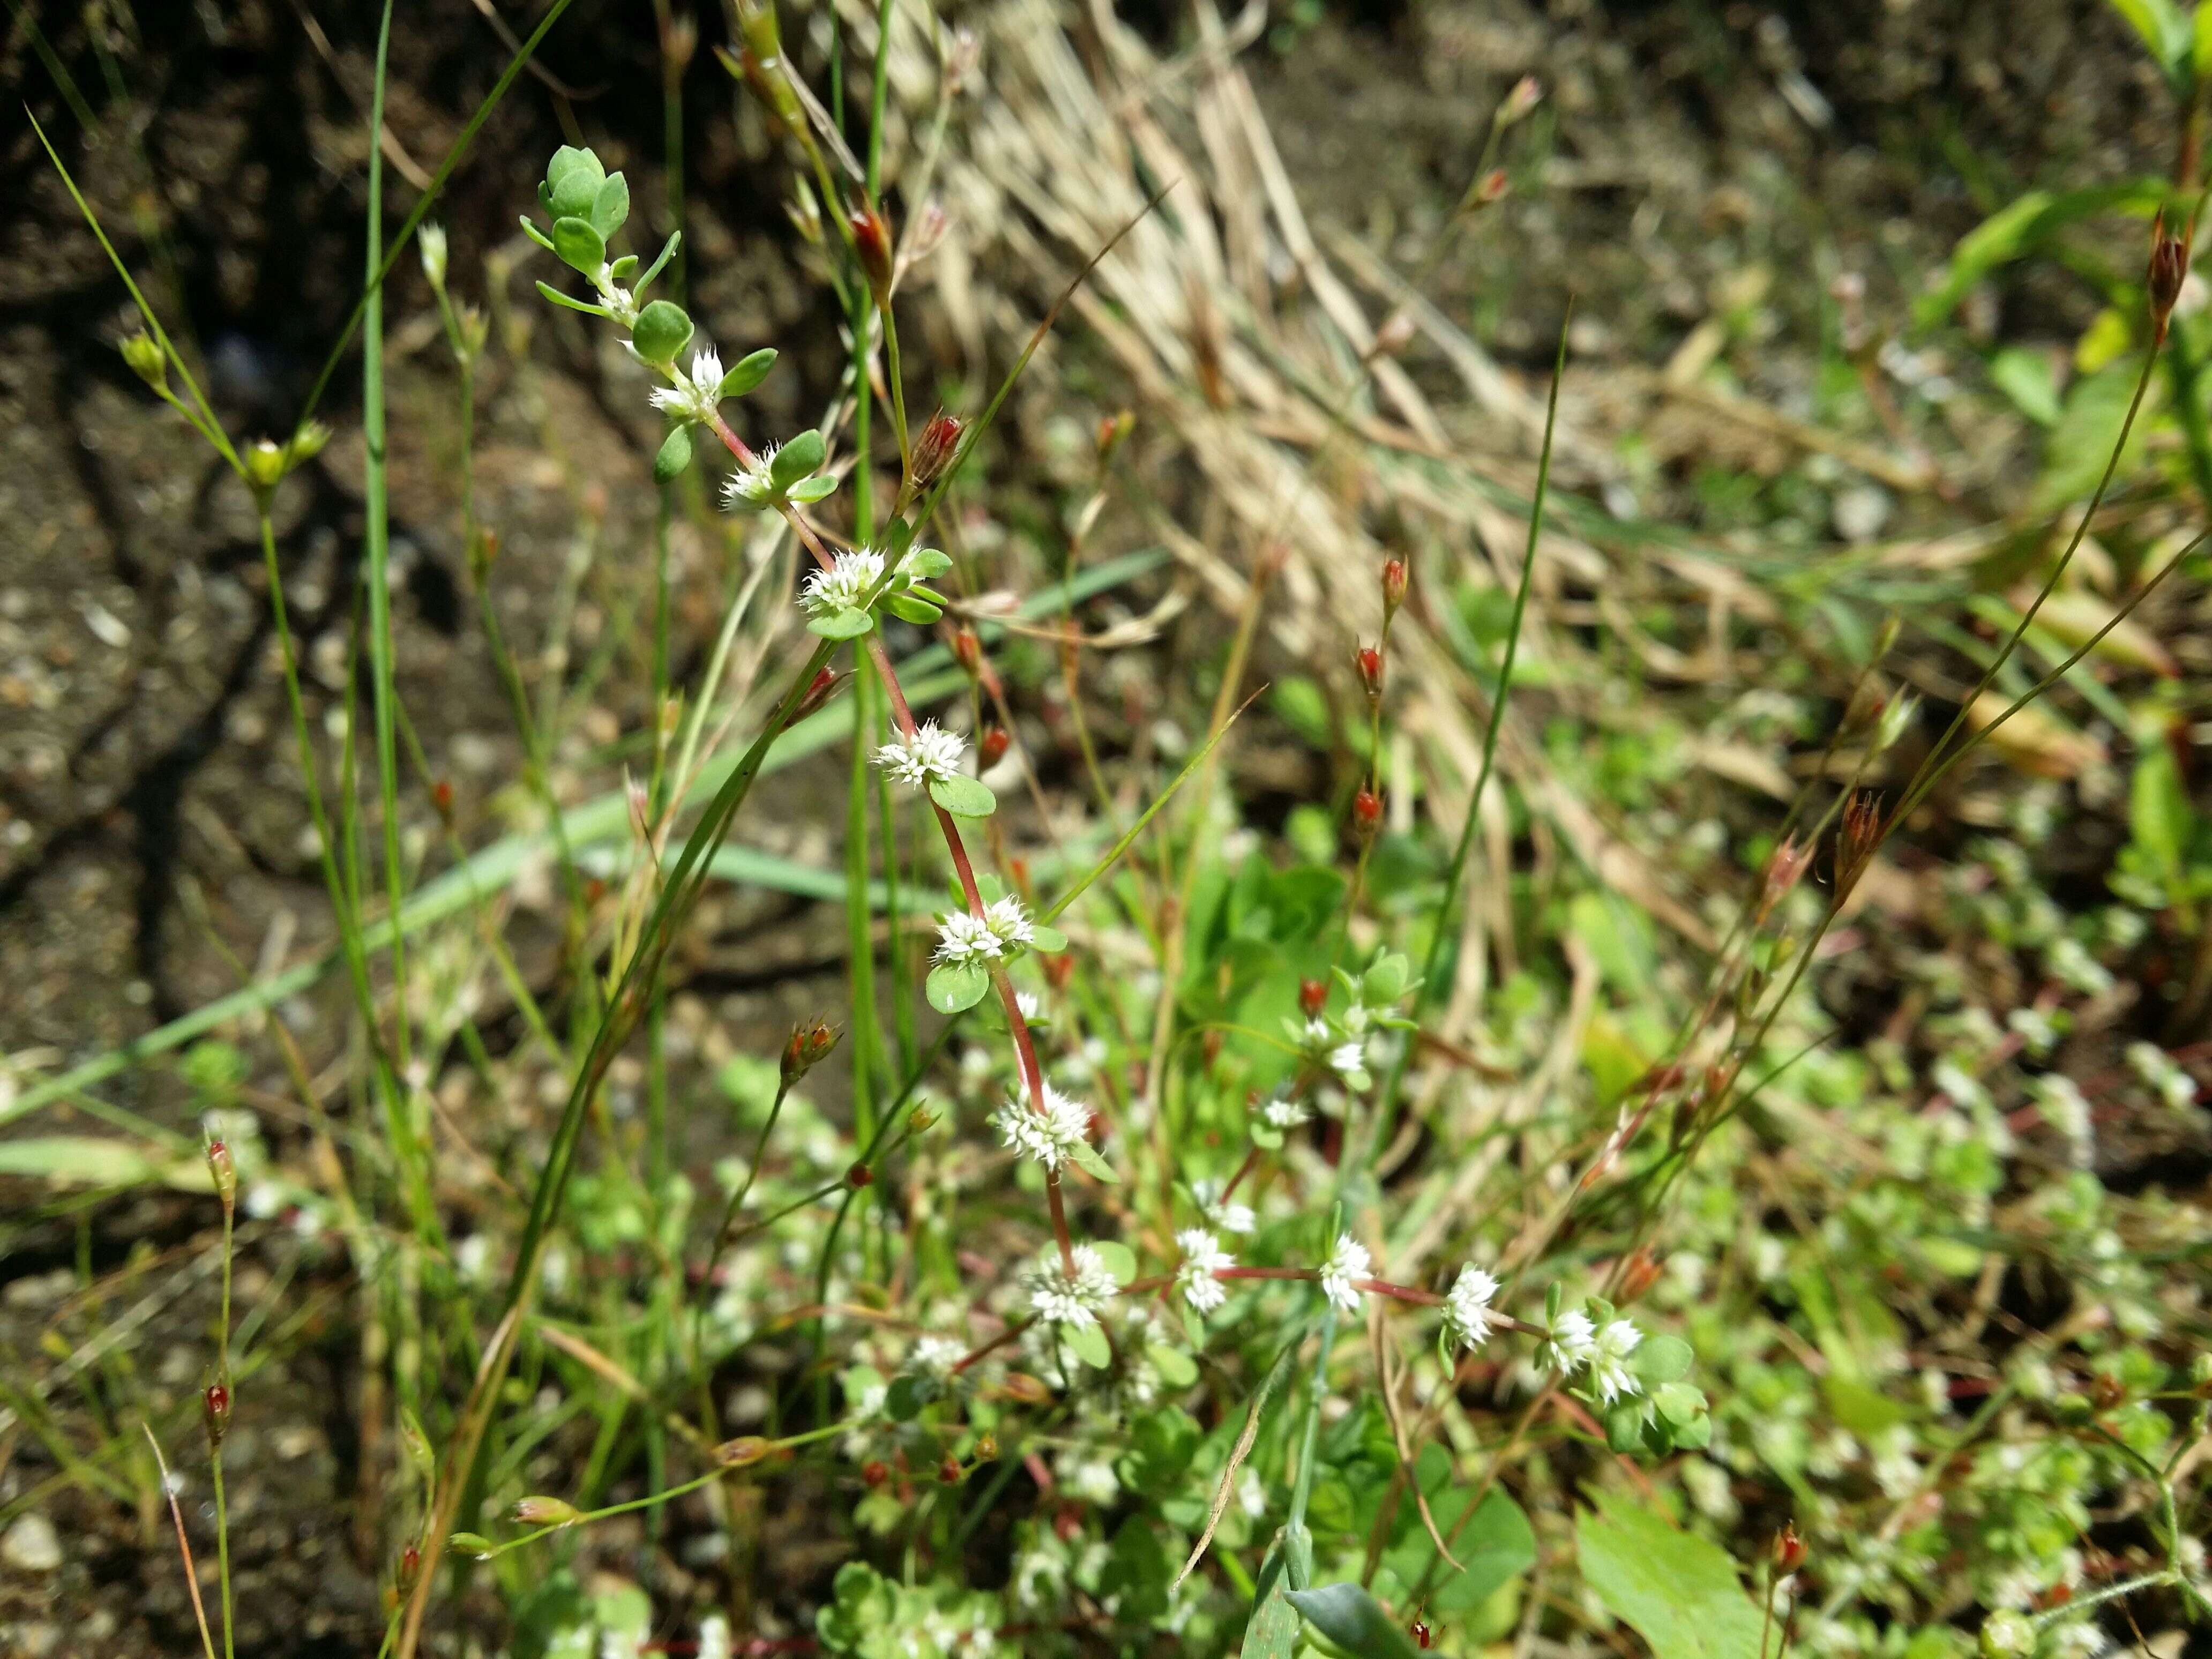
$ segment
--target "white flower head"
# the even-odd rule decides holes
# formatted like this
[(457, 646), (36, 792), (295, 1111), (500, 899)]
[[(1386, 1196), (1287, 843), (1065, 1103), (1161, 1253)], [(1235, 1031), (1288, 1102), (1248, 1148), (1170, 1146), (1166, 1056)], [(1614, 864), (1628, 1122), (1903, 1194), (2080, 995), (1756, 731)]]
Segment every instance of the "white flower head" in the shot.
[(908, 1356), (908, 1369), (915, 1374), (940, 1381), (949, 1378), (955, 1365), (964, 1357), (965, 1349), (958, 1339), (939, 1334), (926, 1334), (917, 1340)]
[(1493, 1275), (1472, 1264), (1464, 1266), (1444, 1298), (1443, 1332), (1455, 1345), (1472, 1350), (1481, 1346), (1498, 1319), (1491, 1307), (1500, 1286)]
[(719, 1614), (711, 1614), (701, 1620), (696, 1651), (698, 1659), (732, 1659), (732, 1647), (730, 1627), (726, 1620)]
[(942, 918), (940, 940), (933, 955), (936, 960), (957, 966), (998, 960), (1003, 954), (1003, 945), (988, 920), (962, 909), (948, 913)]
[(1350, 1085), (1356, 1088), (1365, 1088), (1369, 1079), (1365, 1068), (1364, 1043), (1355, 1040), (1344, 1042), (1331, 1049), (1327, 1057), (1328, 1066)]
[(1048, 1170), (1055, 1171), (1073, 1159), (1075, 1147), (1086, 1139), (1091, 1114), (1087, 1107), (1047, 1084), (1044, 1088), (1044, 1110), (1039, 1111), (1020, 1099), (1009, 1100), (991, 1120), (1001, 1133), (1006, 1146), (1022, 1156), (1037, 1160)]
[(719, 401), (719, 389), (723, 378), (723, 368), (719, 355), (708, 347), (696, 353), (689, 374), (678, 368), (671, 368), (672, 385), (651, 392), (649, 399), (656, 409), (684, 422), (708, 422), (714, 416)]
[(966, 744), (957, 735), (944, 731), (934, 720), (921, 722), (910, 738), (881, 745), (872, 759), (893, 781), (914, 787), (922, 787), (931, 782), (959, 775)]
[(1213, 1275), (1216, 1270), (1234, 1266), (1234, 1257), (1220, 1247), (1214, 1233), (1196, 1227), (1178, 1231), (1176, 1240), (1184, 1256), (1176, 1275), (1176, 1286), (1193, 1310), (1202, 1317), (1220, 1307), (1226, 1299), (1226, 1287)]
[(861, 549), (840, 551), (830, 568), (815, 571), (807, 577), (801, 592), (801, 605), (817, 615), (863, 608), (884, 577), (885, 567), (884, 554), (872, 549)]
[(1063, 1267), (1055, 1247), (1049, 1246), (1024, 1279), (1031, 1307), (1040, 1320), (1081, 1329), (1092, 1327), (1120, 1285), (1096, 1248), (1085, 1244), (1073, 1248), (1070, 1266)]
[(1256, 1216), (1249, 1206), (1231, 1202), (1225, 1198), (1218, 1181), (1202, 1179), (1192, 1182), (1192, 1196), (1205, 1219), (1214, 1228), (1222, 1232), (1249, 1236), (1256, 1230)]
[(724, 483), (725, 509), (733, 512), (761, 511), (768, 507), (776, 497), (771, 467), (779, 447), (771, 444), (757, 450), (752, 464), (730, 475)]
[(1326, 1297), (1345, 1314), (1355, 1313), (1358, 1308), (1360, 1293), (1352, 1282), (1372, 1277), (1371, 1253), (1349, 1233), (1340, 1235), (1320, 1273), (1320, 1282)]
[(427, 221), (420, 225), (416, 233), (418, 251), (424, 272), (434, 289), (443, 290), (448, 262), (448, 235), (441, 224)]
[(1279, 1092), (1264, 1103), (1261, 1108), (1261, 1115), (1267, 1125), (1278, 1130), (1286, 1130), (1298, 1127), (1308, 1121), (1310, 1115), (1306, 1105), (1286, 1093)]
[(1632, 1321), (1616, 1318), (1596, 1330), (1590, 1363), (1590, 1379), (1601, 1402), (1609, 1405), (1624, 1397), (1641, 1394), (1644, 1385), (1629, 1365), (1629, 1357), (1642, 1340), (1643, 1333)]
[(1553, 1326), (1544, 1350), (1545, 1363), (1564, 1376), (1572, 1375), (1592, 1359), (1596, 1351), (1596, 1331), (1589, 1316), (1578, 1310), (1561, 1314)]
[(1010, 896), (994, 902), (987, 907), (986, 916), (994, 934), (1007, 947), (1026, 946), (1034, 940), (1034, 925), (1018, 900)]

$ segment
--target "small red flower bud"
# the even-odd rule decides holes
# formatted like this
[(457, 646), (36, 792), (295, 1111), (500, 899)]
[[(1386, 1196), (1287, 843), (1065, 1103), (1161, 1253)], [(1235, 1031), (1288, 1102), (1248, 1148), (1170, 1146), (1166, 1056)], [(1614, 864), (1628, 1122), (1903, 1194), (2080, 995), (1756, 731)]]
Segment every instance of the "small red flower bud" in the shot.
[(203, 1413), (206, 1431), (211, 1449), (220, 1446), (227, 1432), (233, 1409), (232, 1392), (224, 1381), (218, 1380), (206, 1385), (203, 1392)]
[(846, 677), (825, 666), (818, 672), (793, 709), (793, 719), (797, 720), (814, 713), (824, 705)]
[(1417, 1618), (1412, 1621), (1408, 1628), (1410, 1636), (1418, 1648), (1425, 1650), (1431, 1648), (1432, 1641), (1431, 1628), (1425, 1620)]
[(954, 658), (963, 672), (972, 680), (980, 677), (982, 668), (982, 657), (980, 638), (970, 629), (963, 627), (953, 635), (951, 647)]
[(1356, 832), (1364, 839), (1373, 835), (1379, 826), (1382, 814), (1382, 802), (1376, 793), (1364, 787), (1355, 795), (1352, 805), (1352, 817)]
[(1877, 799), (1871, 791), (1855, 793), (1844, 810), (1838, 850), (1837, 890), (1838, 901), (1856, 885), (1878, 845), (1883, 822)]
[(864, 1464), (860, 1472), (861, 1478), (865, 1485), (872, 1489), (882, 1486), (889, 1478), (890, 1469), (886, 1462), (879, 1459), (872, 1459)]
[(1102, 417), (1099, 422), (1096, 437), (1097, 459), (1102, 467), (1107, 464), (1133, 429), (1134, 417), (1133, 411), (1123, 410), (1114, 415)]
[(1003, 726), (994, 724), (986, 728), (979, 744), (979, 752), (982, 765), (987, 768), (995, 765), (1005, 757), (1010, 746), (1011, 737)]
[(912, 465), (915, 484), (925, 489), (941, 476), (956, 454), (963, 430), (962, 422), (939, 411), (933, 415), (921, 430), (914, 445)]
[(432, 804), (440, 818), (450, 826), (453, 818), (454, 800), (454, 789), (450, 779), (441, 777), (434, 783), (432, 790)]
[(2162, 341), (2188, 273), (2191, 256), (2189, 240), (2175, 236), (2166, 230), (2161, 210), (2154, 225), (2154, 242), (2147, 277), (2149, 307), (2154, 339)]
[(1393, 615), (1404, 601), (1408, 589), (1409, 574), (1407, 562), (1401, 557), (1394, 556), (1385, 561), (1382, 567), (1381, 580), (1386, 617)]
[(1299, 1004), (1304, 1013), (1309, 1018), (1315, 1018), (1319, 1016), (1326, 1004), (1328, 994), (1328, 988), (1326, 981), (1317, 979), (1302, 979), (1299, 989)]
[(857, 1160), (849, 1166), (845, 1177), (848, 1185), (855, 1190), (866, 1188), (873, 1183), (874, 1177), (872, 1170), (866, 1162)]
[(1377, 646), (1362, 646), (1355, 653), (1355, 663), (1370, 702), (1380, 697), (1384, 672), (1384, 662), (1382, 650)]
[(1795, 1572), (1802, 1564), (1808, 1554), (1807, 1547), (1791, 1523), (1786, 1523), (1781, 1533), (1777, 1535), (1773, 1548), (1774, 1563), (1778, 1571), (1784, 1574)]
[(204, 1154), (218, 1198), (227, 1212), (235, 1206), (237, 1180), (233, 1157), (225, 1142), (220, 1137), (208, 1140)]
[(872, 209), (863, 207), (851, 214), (850, 227), (856, 256), (873, 295), (879, 306), (889, 301), (893, 277), (893, 253), (890, 228), (882, 216)]
[(410, 1589), (420, 1573), (420, 1549), (416, 1544), (410, 1543), (404, 1547), (399, 1553), (395, 1575), (398, 1586), (403, 1593)]
[(1475, 191), (1474, 204), (1477, 207), (1493, 204), (1507, 194), (1510, 187), (1509, 177), (1504, 168), (1496, 168), (1487, 174), (1480, 181)]
[(801, 1078), (836, 1047), (840, 1035), (818, 1017), (810, 1024), (795, 1024), (786, 1044), (781, 1060), (781, 1077), (783, 1085), (788, 1087)]
[(957, 1457), (948, 1455), (940, 1462), (938, 1471), (938, 1476), (941, 1483), (949, 1486), (960, 1485), (964, 1477), (964, 1472)]

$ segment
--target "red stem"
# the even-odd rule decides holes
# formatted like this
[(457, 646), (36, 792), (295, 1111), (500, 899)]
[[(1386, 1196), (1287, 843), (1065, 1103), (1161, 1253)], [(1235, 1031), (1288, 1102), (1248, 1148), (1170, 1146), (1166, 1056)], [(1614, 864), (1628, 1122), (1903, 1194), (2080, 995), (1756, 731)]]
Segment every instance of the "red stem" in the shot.
[[(1002, 965), (994, 967), (991, 973), (1009, 1022), (1032, 1109), (1042, 1116), (1047, 1113), (1043, 1079), (1032, 1038), (1009, 975)], [(971, 915), (981, 920), (986, 908), (962, 836), (952, 816), (933, 800), (930, 802)], [(866, 648), (888, 694), (895, 719), (902, 735), (910, 741), (915, 733), (915, 721), (878, 631), (867, 635)], [(1057, 1171), (1047, 1171), (1047, 1188), (1052, 1221), (1064, 1273), (1073, 1273), (1073, 1245)], [(803, 514), (787, 502), (779, 509), (820, 565), (827, 569), (835, 561)], [(709, 426), (726, 448), (744, 466), (755, 465), (757, 458), (714, 410)]]

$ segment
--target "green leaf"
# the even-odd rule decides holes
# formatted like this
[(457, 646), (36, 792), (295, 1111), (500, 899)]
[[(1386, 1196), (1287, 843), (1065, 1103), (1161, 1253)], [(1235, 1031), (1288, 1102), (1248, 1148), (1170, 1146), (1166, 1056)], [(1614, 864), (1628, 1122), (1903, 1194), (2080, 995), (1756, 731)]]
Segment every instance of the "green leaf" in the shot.
[(2200, 82), (2212, 76), (2212, 7), (2205, 6), (2200, 0), (2195, 9), (2193, 22), (2193, 39), (2191, 63), (2193, 76)]
[(1598, 1508), (1578, 1517), (1577, 1528), (1583, 1576), (1607, 1608), (1644, 1636), (1656, 1659), (1759, 1659), (1761, 1613), (1739, 1585), (1735, 1561), (1716, 1544), (1676, 1529), (1659, 1516), (1626, 1499), (1602, 1492), (1594, 1495)]
[(1113, 1184), (1119, 1184), (1120, 1177), (1097, 1151), (1087, 1141), (1078, 1141), (1070, 1149), (1069, 1156), (1078, 1167), (1100, 1182)]
[(693, 456), (693, 444), (688, 425), (679, 424), (669, 432), (657, 454), (653, 465), (653, 476), (657, 483), (666, 483), (679, 477), (690, 465)]
[(1702, 1391), (1690, 1385), (1680, 1382), (1668, 1382), (1654, 1390), (1652, 1400), (1658, 1414), (1671, 1425), (1679, 1429), (1705, 1414), (1708, 1409), (1706, 1399)]
[(623, 174), (618, 171), (605, 178), (595, 194), (589, 213), (590, 221), (604, 240), (611, 240), (626, 222), (630, 211), (630, 194)]
[(927, 1388), (922, 1378), (912, 1376), (902, 1376), (893, 1380), (886, 1389), (884, 1404), (884, 1414), (894, 1422), (910, 1422), (927, 1402)]
[(639, 261), (636, 255), (624, 255), (612, 261), (610, 266), (610, 276), (615, 283), (626, 283), (638, 268)]
[(526, 216), (520, 216), (520, 227), (529, 238), (547, 252), (556, 252), (551, 239)]
[(667, 301), (649, 301), (640, 313), (633, 329), (633, 343), (639, 355), (647, 362), (663, 367), (668, 367), (692, 336), (693, 323), (683, 308)]
[(1057, 954), (1068, 949), (1068, 941), (1065, 934), (1056, 928), (1038, 925), (1032, 929), (1031, 948), (1048, 954)]
[(990, 988), (988, 970), (973, 963), (940, 963), (933, 968), (926, 979), (925, 995), (933, 1009), (948, 1015), (963, 1012), (980, 1001)]
[(1300, 1644), (1304, 1620), (1287, 1598), (1291, 1587), (1291, 1562), (1287, 1528), (1279, 1534), (1265, 1556), (1256, 1583), (1254, 1613), (1247, 1626), (1240, 1651), (1243, 1659), (1292, 1659)]
[[(1441, 1613), (1463, 1611), (1479, 1606), (1508, 1582), (1531, 1569), (1536, 1558), (1535, 1540), (1527, 1516), (1509, 1494), (1493, 1486), (1470, 1516), (1467, 1513), (1474, 1489), (1453, 1486), (1450, 1459), (1437, 1448), (1417, 1459), (1416, 1472), (1440, 1531), (1454, 1538), (1452, 1554), (1464, 1570), (1455, 1573), (1448, 1563), (1441, 1565), (1428, 1605)], [(1401, 1536), (1386, 1553), (1383, 1564), (1406, 1585), (1420, 1582), (1437, 1559), (1433, 1541), (1409, 1502), (1401, 1512)]]
[(641, 295), (654, 281), (681, 245), (683, 234), (679, 231), (672, 233), (659, 254), (636, 285), (636, 292)]
[(763, 348), (741, 359), (725, 374), (717, 392), (719, 399), (744, 396), (757, 387), (763, 381), (777, 359), (778, 354), (774, 348)]
[(591, 149), (563, 146), (557, 149), (548, 165), (545, 178), (546, 191), (543, 198), (556, 217), (580, 217), (589, 214), (605, 177), (602, 163)]
[(1069, 1351), (1085, 1364), (1095, 1369), (1104, 1369), (1110, 1362), (1110, 1348), (1103, 1328), (1095, 1323), (1079, 1327), (1064, 1325), (1060, 1328), (1060, 1334)]
[(1114, 1241), (1098, 1241), (1091, 1246), (1119, 1284), (1126, 1285), (1137, 1279), (1138, 1265), (1133, 1252), (1127, 1246)]
[(1656, 1385), (1676, 1382), (1687, 1374), (1694, 1360), (1694, 1351), (1689, 1343), (1676, 1336), (1662, 1334), (1648, 1337), (1634, 1350), (1630, 1368), (1647, 1384)]
[(943, 608), (910, 593), (892, 592), (885, 596), (884, 604), (892, 614), (907, 622), (921, 626), (931, 625), (943, 615)]
[(924, 547), (913, 550), (906, 555), (901, 568), (903, 573), (916, 580), (926, 580), (942, 574), (952, 568), (952, 561), (944, 551), (933, 547)]
[(2045, 353), (2019, 347), (2002, 349), (1990, 360), (1986, 369), (1990, 380), (2029, 419), (2045, 428), (2056, 425), (2061, 415), (2061, 404), (2051, 358)]
[(2170, 744), (2154, 739), (2142, 745), (2131, 777), (2129, 817), (2133, 845), (2168, 891), (2178, 890), (2185, 878), (2187, 857), (2195, 836), (2196, 814)]
[(2161, 180), (2142, 179), (2055, 194), (2039, 190), (2028, 191), (1962, 237), (1941, 278), (1912, 305), (1912, 319), (1915, 329), (1926, 331), (1944, 322), (1971, 290), (2002, 265), (2024, 256), (2063, 228), (2104, 211), (2124, 210), (2146, 216), (2166, 199), (2169, 189)]
[(933, 801), (949, 813), (971, 818), (988, 817), (997, 810), (995, 794), (978, 780), (961, 775), (948, 778), (933, 779), (928, 785), (928, 792)]
[(605, 262), (605, 248), (603, 237), (586, 219), (570, 216), (556, 220), (551, 235), (555, 250), (562, 261), (583, 274), (595, 273)]
[(771, 478), (776, 485), (787, 490), (793, 484), (820, 470), (826, 458), (826, 446), (819, 430), (809, 429), (798, 434), (777, 451), (770, 467)]
[(1195, 1384), (1199, 1373), (1195, 1361), (1188, 1354), (1155, 1342), (1146, 1346), (1146, 1357), (1166, 1386), (1171, 1389), (1185, 1389)]
[(605, 319), (612, 315), (605, 308), (596, 304), (578, 301), (562, 293), (540, 280), (534, 284), (542, 297), (556, 305), (590, 315)]
[(869, 633), (874, 626), (872, 615), (866, 611), (854, 608), (832, 611), (812, 617), (808, 623), (809, 629), (819, 637), (840, 641), (858, 638)]
[(196, 1158), (166, 1161), (128, 1141), (91, 1136), (58, 1135), (0, 1141), (0, 1175), (42, 1179), (58, 1185), (118, 1188), (161, 1183), (190, 1191), (212, 1191), (213, 1180), (203, 1160)]
[(811, 504), (823, 499), (835, 492), (838, 487), (838, 480), (833, 474), (821, 473), (801, 480), (785, 492), (788, 499), (804, 504)]
[(2186, 73), (2193, 63), (2194, 40), (2202, 27), (2183, 13), (2169, 0), (2108, 0), (2111, 5), (2135, 30), (2176, 88), (2186, 87)]
[(1394, 952), (1384, 956), (1363, 974), (1361, 984), (1362, 1001), (1370, 1007), (1383, 1007), (1395, 1003), (1405, 994), (1411, 974), (1410, 963), (1406, 957)]
[(1348, 1582), (1287, 1592), (1286, 1600), (1325, 1637), (1347, 1652), (1366, 1659), (1418, 1659), (1419, 1651), (1409, 1635), (1360, 1584)]

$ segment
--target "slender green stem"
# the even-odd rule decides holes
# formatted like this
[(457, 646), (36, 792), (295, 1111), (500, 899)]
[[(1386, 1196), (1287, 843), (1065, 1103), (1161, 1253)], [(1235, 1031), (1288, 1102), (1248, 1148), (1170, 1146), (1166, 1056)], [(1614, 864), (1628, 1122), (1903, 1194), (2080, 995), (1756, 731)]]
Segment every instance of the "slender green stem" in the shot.
[[(1478, 770), (1436, 911), (1416, 1000), (1416, 1016), (1438, 1004), (1443, 991), (1437, 975), (1449, 940), (1455, 944), (1461, 930), (1457, 925), (1461, 890), (1510, 696), (1540, 538), (1572, 305), (1571, 295), (1559, 337), (1521, 569), (1509, 623), (1505, 647), (1485, 732)], [(1413, 1046), (1410, 1040), (1400, 1042), (1382, 1090), (1366, 1155), (1370, 1160), (1391, 1142), (1398, 1101)]]
[[(222, 1468), (222, 1437), (218, 1434), (210, 1448), (211, 1482), (216, 1516), (219, 1579), (220, 1612), (225, 1659), (234, 1659), (234, 1595), (230, 1569), (226, 1492)], [(227, 1200), (223, 1204), (218, 1365), (216, 1374), (219, 1385), (228, 1390), (231, 1385), (229, 1354), (234, 1234), (234, 1205)]]

